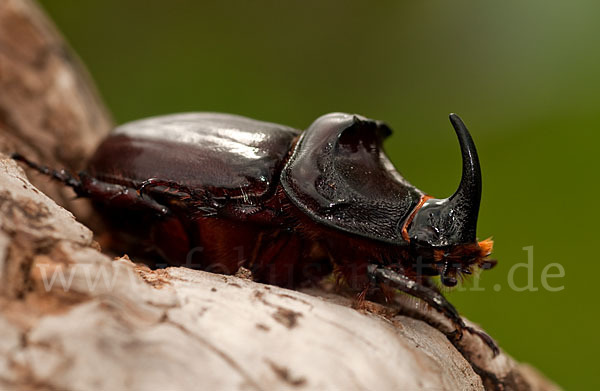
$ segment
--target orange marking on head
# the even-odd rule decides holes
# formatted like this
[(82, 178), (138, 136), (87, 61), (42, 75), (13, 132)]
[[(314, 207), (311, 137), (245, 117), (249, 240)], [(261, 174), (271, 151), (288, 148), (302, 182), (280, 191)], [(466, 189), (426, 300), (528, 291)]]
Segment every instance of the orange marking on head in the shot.
[(434, 250), (434, 260), (439, 262), (440, 261), (444, 258), (444, 255), (445, 251), (440, 249), (436, 249), (438, 250)]
[(493, 249), (493, 241), (490, 237), (478, 243), (480, 248), (481, 248), (481, 256), (484, 257), (490, 255)]
[(410, 238), (408, 234), (407, 229), (410, 224), (420, 209), (427, 200), (434, 198), (434, 197), (427, 195), (423, 195), (420, 200), (418, 204), (413, 211), (404, 224), (402, 228), (402, 236), (405, 241), (410, 242)]

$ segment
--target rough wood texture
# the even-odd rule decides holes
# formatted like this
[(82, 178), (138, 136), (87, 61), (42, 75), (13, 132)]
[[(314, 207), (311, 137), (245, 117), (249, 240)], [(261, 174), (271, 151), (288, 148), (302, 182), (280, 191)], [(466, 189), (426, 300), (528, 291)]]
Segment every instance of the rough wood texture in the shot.
[[(445, 321), (434, 313), (398, 302), (393, 308), (367, 302), (362, 310), (353, 309), (353, 300), (319, 288), (299, 292), (255, 283), (246, 279), (178, 268), (153, 271), (124, 257), (114, 260), (100, 252), (91, 232), (29, 182), (20, 167), (0, 154), (0, 351), (0, 389), (95, 390), (135, 389), (286, 390), (554, 390), (559, 389), (531, 368), (517, 363), (504, 353), (493, 360), (479, 339), (468, 335), (454, 347), (442, 333), (426, 323), (447, 329)], [(57, 166), (76, 167), (108, 129), (110, 122), (87, 77), (49, 22), (30, 0), (0, 0), (0, 150), (20, 152)], [(73, 195), (43, 179), (36, 181), (61, 202)]]

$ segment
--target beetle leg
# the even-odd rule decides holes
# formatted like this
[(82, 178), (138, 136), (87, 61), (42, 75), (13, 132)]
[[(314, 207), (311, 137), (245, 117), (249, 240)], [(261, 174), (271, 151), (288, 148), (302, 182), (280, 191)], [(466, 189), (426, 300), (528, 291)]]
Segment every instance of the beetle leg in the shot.
[(79, 175), (81, 182), (81, 190), (77, 191), (78, 195), (88, 197), (94, 200), (117, 208), (121, 207), (138, 209), (139, 210), (151, 210), (160, 216), (166, 216), (171, 213), (169, 208), (153, 199), (151, 196), (140, 194), (134, 188), (122, 185), (104, 182), (93, 177), (84, 172), (80, 172)]
[(197, 211), (198, 217), (210, 217), (216, 215), (218, 209), (222, 207), (222, 204), (214, 197), (209, 193), (202, 191), (196, 191), (184, 185), (175, 182), (163, 180), (156, 178), (150, 178), (141, 183), (137, 188), (138, 193), (142, 196), (150, 193), (151, 188), (164, 187), (166, 190), (156, 191), (162, 195), (168, 195), (180, 201), (185, 202), (194, 207)]
[(463, 331), (467, 331), (480, 337), (486, 345), (490, 347), (495, 357), (499, 353), (499, 349), (491, 337), (484, 333), (466, 325), (456, 309), (441, 293), (430, 287), (428, 287), (392, 270), (376, 265), (371, 264), (367, 268), (367, 273), (372, 282), (385, 284), (409, 294), (424, 301), (449, 319), (456, 327), (456, 329), (452, 336), (458, 340), (462, 337)]
[(167, 192), (172, 192), (179, 193), (183, 194), (185, 198), (192, 198), (194, 192), (187, 187), (183, 185), (179, 184), (175, 182), (162, 180), (155, 178), (151, 178), (146, 180), (139, 185), (137, 189), (140, 194), (144, 194), (148, 192), (151, 188), (158, 187), (163, 187), (167, 188)]
[(24, 163), (31, 168), (43, 174), (61, 182), (70, 187), (74, 189), (78, 195), (79, 195), (83, 188), (82, 182), (76, 178), (66, 170), (60, 170), (60, 171), (52, 169), (47, 166), (43, 166), (33, 162), (18, 153), (13, 153), (10, 157), (14, 160), (19, 161)]
[(169, 214), (169, 209), (149, 197), (138, 194), (136, 190), (126, 186), (104, 182), (91, 176), (85, 172), (80, 172), (77, 178), (65, 170), (55, 170), (48, 167), (40, 165), (31, 161), (18, 153), (13, 153), (10, 158), (24, 163), (31, 168), (39, 172), (63, 183), (73, 189), (79, 197), (87, 197), (100, 202), (116, 206), (129, 206), (140, 209), (152, 210), (158, 214), (164, 216)]

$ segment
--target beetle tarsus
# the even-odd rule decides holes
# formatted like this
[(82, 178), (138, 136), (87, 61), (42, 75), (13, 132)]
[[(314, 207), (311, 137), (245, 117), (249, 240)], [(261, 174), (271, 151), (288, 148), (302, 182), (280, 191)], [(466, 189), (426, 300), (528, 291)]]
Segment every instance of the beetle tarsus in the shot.
[(73, 188), (79, 197), (87, 197), (110, 204), (119, 205), (127, 205), (134, 208), (152, 211), (160, 216), (167, 216), (171, 213), (167, 207), (150, 198), (147, 199), (133, 189), (120, 185), (104, 182), (88, 174), (84, 170), (78, 174), (79, 178), (76, 178), (66, 170), (57, 170), (35, 163), (18, 153), (13, 153), (10, 158), (24, 163), (29, 167), (43, 174), (61, 182), (68, 186)]
[(424, 285), (392, 270), (376, 265), (369, 265), (367, 269), (368, 275), (371, 281), (379, 282), (402, 291), (424, 301), (445, 316), (456, 326), (456, 330), (448, 336), (452, 340), (457, 341), (461, 339), (464, 331), (467, 331), (479, 337), (492, 351), (494, 357), (499, 353), (499, 349), (491, 337), (484, 333), (466, 325), (456, 309), (441, 293), (430, 287)]
[(68, 186), (73, 188), (78, 194), (82, 191), (83, 187), (81, 180), (75, 178), (72, 174), (65, 170), (56, 170), (52, 169), (47, 166), (43, 166), (33, 162), (26, 158), (22, 155), (18, 153), (13, 153), (9, 156), (14, 160), (19, 161), (25, 163), (29, 167), (43, 174), (63, 183)]

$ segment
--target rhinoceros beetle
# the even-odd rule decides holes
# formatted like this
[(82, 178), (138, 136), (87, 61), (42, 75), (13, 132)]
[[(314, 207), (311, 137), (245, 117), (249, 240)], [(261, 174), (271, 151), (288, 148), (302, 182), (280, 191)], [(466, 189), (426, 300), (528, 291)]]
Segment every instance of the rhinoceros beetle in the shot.
[(13, 157), (73, 188), (78, 196), (92, 199), (117, 236), (120, 248), (151, 250), (169, 264), (193, 266), (230, 275), (243, 266), (251, 270), (255, 280), (285, 286), (291, 286), (334, 273), (352, 287), (364, 292), (375, 287), (391, 287), (421, 299), (453, 321), (460, 338), (464, 330), (476, 333), (497, 353), (497, 347), (487, 335), (469, 328), (432, 281), (432, 276), (440, 276), (442, 285), (453, 287), (462, 275), (493, 266), (494, 261), (486, 260), (492, 249), (492, 240), (476, 241), (476, 227), (481, 195), (481, 171), (474, 143), (465, 125), (456, 114), (449, 115), (462, 151), (462, 178), (456, 192), (450, 198), (436, 199), (414, 187), (397, 172), (383, 150), (381, 142), (392, 133), (386, 124), (357, 115), (331, 113), (320, 117), (304, 132), (285, 126), (227, 114), (205, 113), (187, 113), (143, 119), (120, 126), (99, 146), (85, 170), (76, 176), (38, 165), (17, 154)]

